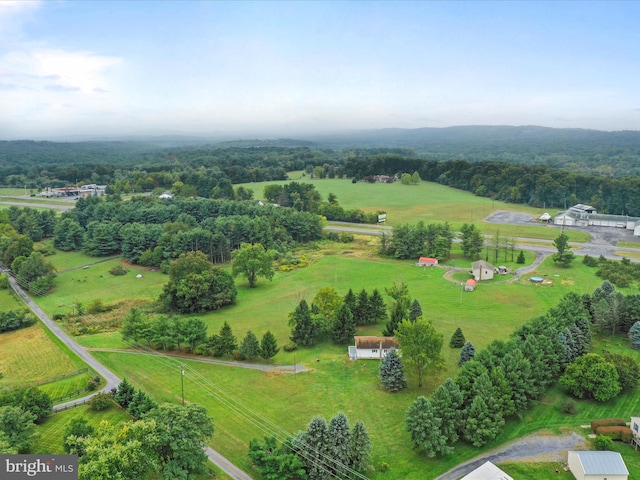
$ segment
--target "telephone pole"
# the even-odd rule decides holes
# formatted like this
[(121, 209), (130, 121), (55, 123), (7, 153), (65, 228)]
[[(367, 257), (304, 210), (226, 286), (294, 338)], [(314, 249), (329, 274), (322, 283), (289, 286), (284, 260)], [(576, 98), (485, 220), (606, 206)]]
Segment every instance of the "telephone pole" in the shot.
[(181, 370), (181, 381), (182, 399), (182, 405), (184, 405), (184, 376), (185, 374), (184, 365), (182, 365), (180, 366)]

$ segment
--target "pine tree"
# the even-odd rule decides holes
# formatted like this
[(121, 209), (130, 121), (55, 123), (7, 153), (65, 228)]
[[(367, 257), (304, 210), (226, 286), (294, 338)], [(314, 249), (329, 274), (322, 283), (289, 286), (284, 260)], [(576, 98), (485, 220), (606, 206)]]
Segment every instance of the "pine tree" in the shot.
[(350, 446), (351, 441), (350, 436), (350, 429), (348, 420), (345, 414), (341, 412), (330, 420), (328, 430), (328, 434), (330, 439), (329, 448), (329, 454), (334, 463), (333, 471), (337, 478), (346, 478), (350, 460), (351, 453)]
[(487, 407), (493, 425), (496, 430), (496, 435), (499, 433), (504, 425), (504, 415), (502, 410), (503, 402), (499, 391), (492, 383), (488, 373), (485, 372), (479, 376), (474, 384), (474, 395), (482, 397)]
[(366, 473), (371, 467), (371, 453), (372, 447), (369, 435), (363, 422), (358, 420), (351, 431), (350, 440), (350, 449), (349, 464), (352, 469), (360, 473)]
[(119, 405), (126, 409), (128, 407), (132, 400), (136, 391), (135, 389), (128, 381), (125, 376), (118, 386), (114, 399)]
[(303, 299), (295, 309), (289, 316), (290, 317), (289, 324), (292, 328), (290, 339), (296, 344), (302, 346), (312, 345), (315, 341), (315, 327), (312, 319), (310, 310), (307, 302)]
[(452, 448), (447, 445), (447, 437), (443, 435), (441, 430), (442, 424), (442, 419), (436, 416), (436, 413), (430, 401), (423, 396), (419, 396), (409, 408), (406, 414), (406, 429), (410, 434), (414, 449), (418, 449), (425, 452), (428, 457), (451, 453)]
[(340, 307), (335, 321), (333, 325), (331, 335), (334, 342), (341, 344), (349, 344), (353, 342), (353, 338), (356, 332), (356, 327), (352, 312), (346, 303)]
[(391, 349), (380, 363), (379, 372), (379, 378), (385, 390), (391, 392), (397, 392), (406, 388), (407, 384), (401, 359), (395, 349)]
[(460, 366), (464, 364), (466, 362), (472, 359), (475, 355), (475, 348), (471, 342), (467, 341), (462, 348), (460, 355), (459, 364)]
[(387, 319), (387, 312), (385, 303), (383, 298), (378, 289), (374, 289), (369, 299), (370, 323), (376, 323), (381, 322)]
[(157, 404), (145, 393), (141, 390), (138, 390), (134, 395), (127, 409), (127, 412), (137, 419), (141, 419), (144, 414), (145, 414), (157, 406)]
[(248, 360), (252, 360), (260, 355), (260, 345), (258, 340), (254, 333), (250, 329), (246, 335), (241, 344), (239, 348), (239, 353), (242, 358)]
[(319, 416), (315, 416), (310, 422), (305, 433), (302, 437), (303, 442), (299, 449), (303, 450), (301, 456), (305, 465), (308, 476), (308, 480), (324, 480), (330, 478), (330, 467), (329, 447), (331, 439), (329, 437), (328, 427), (325, 419)]
[(355, 321), (357, 326), (366, 325), (373, 322), (371, 316), (369, 301), (369, 296), (364, 288), (362, 289), (357, 298), (356, 307), (353, 312)]
[(526, 260), (525, 259), (524, 251), (522, 250), (521, 250), (516, 260), (516, 263), (519, 264), (524, 264)]
[(400, 305), (395, 304), (391, 312), (390, 318), (382, 332), (383, 337), (384, 336), (390, 337), (394, 336), (396, 331), (404, 318), (406, 312), (402, 309)]
[(355, 311), (357, 307), (357, 299), (352, 289), (350, 288), (345, 296), (344, 295), (343, 304), (346, 305), (351, 311), (351, 312)]
[(409, 315), (409, 321), (410, 319), (413, 323), (417, 318), (422, 317), (423, 314), (420, 302), (416, 299), (415, 298), (410, 308)]
[(468, 411), (466, 422), (466, 426), (464, 430), (464, 438), (474, 446), (479, 448), (496, 437), (499, 432), (495, 427), (493, 423), (493, 419), (485, 402), (482, 396), (478, 395), (473, 398), (471, 406)]
[(464, 345), (466, 341), (462, 331), (460, 327), (458, 327), (455, 331), (450, 340), (449, 345), (452, 348), (462, 348)]
[(260, 345), (260, 355), (264, 360), (269, 360), (275, 356), (279, 351), (277, 341), (274, 335), (269, 331), (267, 331), (262, 338)]
[(458, 385), (453, 380), (449, 378), (436, 389), (432, 396), (431, 402), (434, 409), (435, 414), (442, 419), (441, 433), (447, 438), (446, 444), (452, 445), (459, 439), (458, 432), (463, 426), (463, 396)]
[(238, 347), (236, 338), (233, 334), (232, 330), (229, 324), (225, 321), (219, 332), (217, 339), (217, 343), (216, 347), (219, 354), (215, 356), (232, 355)]
[(629, 335), (631, 344), (631, 348), (635, 349), (636, 350), (640, 350), (640, 321), (636, 321), (633, 325), (629, 331)]

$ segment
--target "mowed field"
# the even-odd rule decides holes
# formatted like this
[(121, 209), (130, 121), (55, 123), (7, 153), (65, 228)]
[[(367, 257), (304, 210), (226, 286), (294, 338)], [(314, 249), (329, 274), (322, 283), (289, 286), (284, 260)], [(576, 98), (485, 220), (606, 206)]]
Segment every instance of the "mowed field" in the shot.
[[(331, 417), (343, 410), (352, 422), (364, 420), (374, 443), (374, 464), (389, 463), (389, 472), (372, 472), (371, 479), (430, 479), (481, 451), (461, 444), (453, 456), (437, 460), (429, 460), (411, 450), (408, 434), (404, 432), (404, 413), (418, 395), (428, 395), (445, 379), (456, 374), (459, 351), (447, 347), (450, 336), (458, 326), (479, 351), (494, 339), (506, 339), (512, 331), (532, 317), (544, 313), (569, 291), (592, 292), (602, 281), (579, 261), (566, 270), (547, 260), (537, 271), (513, 283), (493, 282), (479, 285), (475, 292), (461, 292), (459, 281), (464, 273), (456, 274), (454, 283), (443, 278), (444, 270), (415, 268), (415, 260), (401, 261), (376, 257), (377, 238), (357, 236), (355, 244), (335, 244), (323, 242), (304, 251), (313, 260), (309, 267), (286, 273), (278, 272), (271, 283), (261, 278), (256, 289), (249, 289), (243, 279), (237, 278), (238, 298), (235, 306), (199, 316), (209, 325), (209, 334), (216, 333), (227, 320), (240, 341), (249, 328), (260, 338), (267, 329), (274, 333), (281, 346), (289, 342), (288, 315), (303, 298), (310, 301), (320, 288), (330, 286), (343, 296), (350, 287), (356, 294), (362, 289), (383, 291), (395, 282), (406, 282), (412, 296), (420, 301), (424, 313), (444, 336), (446, 370), (430, 376), (421, 390), (411, 377), (409, 389), (396, 395), (381, 391), (377, 377), (378, 362), (349, 362), (345, 347), (328, 342), (291, 352), (280, 352), (274, 359), (275, 365), (303, 364), (309, 371), (293, 376), (174, 359), (156, 355), (143, 355), (96, 351), (92, 354), (120, 376), (125, 376), (159, 401), (180, 401), (180, 363), (186, 363), (185, 399), (205, 405), (215, 419), (216, 432), (211, 445), (243, 468), (249, 469), (246, 452), (249, 440), (269, 434), (277, 427), (291, 433), (304, 429), (315, 414)], [(451, 221), (460, 224), (489, 214), (490, 208), (541, 213), (527, 207), (504, 204), (438, 185), (424, 182), (418, 186), (353, 184), (345, 180), (313, 180), (322, 196), (335, 192), (342, 207), (388, 211), (390, 223)], [(122, 261), (117, 258), (93, 265), (97, 259), (77, 253), (59, 253), (48, 258), (60, 272), (53, 294), (35, 300), (49, 315), (71, 312), (75, 302), (86, 304), (98, 298), (106, 304), (135, 299), (150, 301), (157, 299), (168, 276), (148, 269), (126, 265), (130, 272), (120, 278), (109, 275), (108, 270)], [(573, 418), (560, 414), (558, 403), (563, 395), (555, 391), (526, 413), (525, 421), (513, 421), (490, 447), (542, 428), (571, 428), (588, 421), (596, 414), (616, 415), (638, 410), (638, 397), (622, 396), (615, 405), (592, 405), (579, 401), (579, 414)], [(81, 343), (89, 347), (126, 348), (118, 332), (75, 337)], [(500, 225), (500, 234), (554, 239), (559, 230), (542, 226), (517, 226), (511, 234), (506, 226)], [(467, 267), (470, 262), (459, 255), (458, 247), (454, 247), (454, 266)], [(546, 285), (532, 285), (527, 279), (532, 275), (543, 276), (551, 282)], [(379, 335), (382, 325), (361, 328), (359, 334)], [(483, 233), (494, 234), (495, 224), (479, 224)], [(572, 231), (572, 241), (586, 241), (587, 234)], [(11, 352), (1, 349), (6, 337), (0, 335), (0, 361)], [(266, 429), (257, 424), (255, 414), (272, 426)], [(611, 346), (629, 352), (622, 343)], [(256, 198), (261, 197), (262, 186), (256, 192)], [(261, 184), (248, 184), (251, 189)]]

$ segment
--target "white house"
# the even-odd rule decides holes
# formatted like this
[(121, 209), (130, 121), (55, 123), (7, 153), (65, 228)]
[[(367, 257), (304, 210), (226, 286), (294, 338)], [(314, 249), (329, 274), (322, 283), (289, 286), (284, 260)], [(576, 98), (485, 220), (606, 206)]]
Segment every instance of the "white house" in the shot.
[(483, 260), (479, 260), (472, 263), (472, 273), (476, 281), (486, 280), (493, 279), (494, 275), (494, 269), (493, 265)]
[(576, 480), (628, 480), (629, 473), (621, 455), (617, 452), (605, 451), (568, 451), (568, 464), (569, 468)]
[(513, 480), (513, 478), (489, 461), (488, 461), (465, 476), (459, 480)]
[(355, 336), (355, 346), (349, 346), (348, 349), (349, 358), (352, 360), (363, 359), (380, 359), (386, 356), (386, 355), (390, 349), (398, 349), (399, 345), (396, 339), (392, 337), (360, 336)]
[(640, 445), (640, 417), (631, 417), (630, 426), (631, 431), (632, 429), (633, 439), (633, 443), (636, 448)]

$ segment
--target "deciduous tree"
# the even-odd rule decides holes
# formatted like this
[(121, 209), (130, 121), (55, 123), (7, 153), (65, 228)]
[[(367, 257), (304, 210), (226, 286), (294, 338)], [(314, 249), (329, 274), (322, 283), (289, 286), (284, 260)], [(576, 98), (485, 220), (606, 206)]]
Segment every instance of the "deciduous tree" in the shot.
[(443, 342), (443, 336), (436, 331), (430, 320), (419, 318), (414, 322), (405, 319), (400, 325), (395, 336), (398, 340), (403, 360), (418, 378), (418, 386), (421, 388), (423, 377), (426, 373), (436, 371), (442, 368), (444, 361), (441, 355), (441, 350)]
[(570, 265), (575, 258), (574, 253), (570, 251), (571, 247), (569, 245), (569, 238), (567, 234), (561, 233), (554, 241), (553, 243), (557, 250), (557, 251), (552, 257), (554, 262), (566, 267)]
[(233, 261), (232, 272), (234, 277), (241, 275), (245, 277), (249, 283), (249, 288), (255, 288), (258, 277), (263, 277), (269, 280), (273, 278), (275, 271), (273, 267), (274, 251), (266, 250), (262, 244), (258, 243), (254, 244), (244, 243), (239, 247), (241, 248), (233, 253)]
[(603, 402), (607, 401), (617, 396), (621, 390), (617, 371), (615, 366), (607, 361), (600, 355), (590, 353), (577, 358), (576, 361), (568, 366), (564, 374), (560, 379), (560, 383), (573, 395), (579, 398), (593, 398), (598, 401)]

